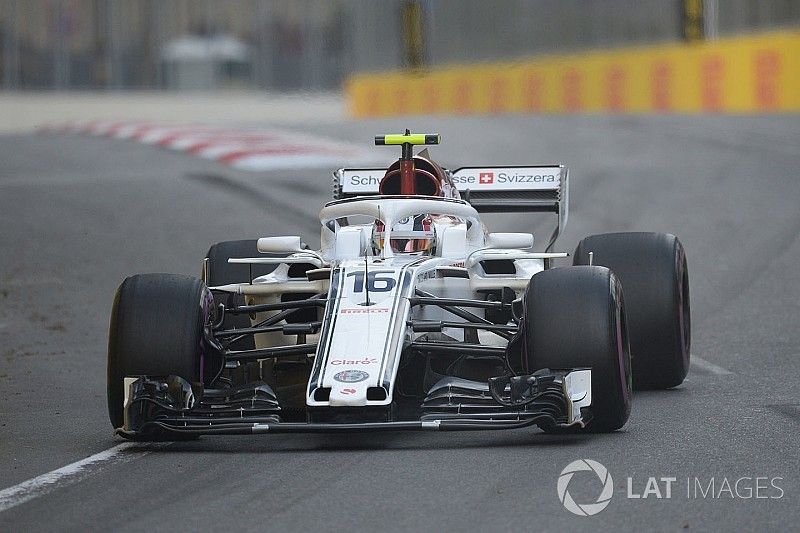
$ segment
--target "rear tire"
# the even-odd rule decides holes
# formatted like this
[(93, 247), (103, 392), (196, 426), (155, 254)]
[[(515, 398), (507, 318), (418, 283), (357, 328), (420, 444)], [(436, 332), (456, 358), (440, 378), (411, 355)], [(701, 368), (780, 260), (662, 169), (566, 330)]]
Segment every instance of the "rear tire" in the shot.
[[(565, 267), (540, 272), (533, 276), (526, 291), (522, 334), (524, 339), (522, 354), (523, 372), (527, 374), (543, 368), (558, 369), (591, 368), (592, 394), (591, 419), (584, 431), (609, 432), (622, 428), (629, 417), (631, 405), (631, 380), (630, 357), (621, 288), (620, 283), (609, 269), (602, 267)], [(554, 428), (543, 428), (547, 431), (558, 431)]]
[[(262, 254), (257, 250), (257, 239), (246, 239), (220, 242), (211, 246), (206, 255), (208, 262), (208, 279), (204, 280), (208, 286), (219, 286), (238, 283), (247, 283), (251, 281), (250, 275), (256, 277), (268, 274), (274, 269), (274, 265), (244, 264), (230, 264), (227, 259), (236, 258), (258, 257)], [(224, 329), (245, 328), (252, 326), (248, 315), (235, 315), (225, 314), (223, 325)], [(216, 306), (222, 303), (229, 307), (244, 305), (244, 297), (239, 294), (235, 294), (216, 292), (214, 296)], [(229, 345), (232, 350), (249, 350), (255, 348), (253, 336), (249, 335)]]
[(689, 370), (691, 330), (688, 274), (686, 258), (682, 244), (674, 235), (661, 233), (612, 233), (590, 236), (580, 242), (574, 254), (574, 265), (585, 265), (589, 263), (589, 252), (593, 252), (593, 264), (608, 267), (618, 276), (624, 290), (630, 335), (634, 387), (638, 389), (661, 389), (674, 387), (682, 383)]
[(192, 383), (203, 382), (204, 376), (204, 356), (203, 327), (213, 318), (213, 299), (205, 284), (199, 279), (186, 276), (169, 274), (143, 274), (126, 278), (116, 292), (112, 310), (109, 333), (107, 379), (108, 408), (111, 422), (116, 429), (124, 424), (124, 391), (123, 381), (125, 377), (142, 375), (159, 376), (176, 375)]

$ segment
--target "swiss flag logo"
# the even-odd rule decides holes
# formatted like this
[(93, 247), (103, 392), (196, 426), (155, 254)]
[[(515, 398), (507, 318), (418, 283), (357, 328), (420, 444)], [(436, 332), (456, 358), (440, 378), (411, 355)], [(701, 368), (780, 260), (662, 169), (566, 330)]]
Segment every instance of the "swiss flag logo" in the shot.
[(493, 172), (482, 172), (480, 173), (479, 174), (479, 184), (492, 184), (494, 181), (494, 176)]

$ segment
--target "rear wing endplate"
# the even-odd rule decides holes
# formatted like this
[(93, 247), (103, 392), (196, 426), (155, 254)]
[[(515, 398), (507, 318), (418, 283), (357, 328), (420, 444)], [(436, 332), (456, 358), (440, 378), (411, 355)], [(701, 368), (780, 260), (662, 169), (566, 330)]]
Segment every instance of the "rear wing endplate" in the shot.
[[(545, 250), (549, 252), (566, 226), (568, 215), (568, 169), (562, 165), (543, 165), (538, 166), (464, 167), (451, 171), (446, 171), (462, 198), (471, 204), (477, 211), (487, 213), (550, 212), (556, 214), (558, 222)], [(385, 172), (386, 168), (364, 168), (362, 169), (340, 169), (334, 172), (334, 199), (340, 199), (361, 196), (370, 196), (378, 194), (379, 183)]]

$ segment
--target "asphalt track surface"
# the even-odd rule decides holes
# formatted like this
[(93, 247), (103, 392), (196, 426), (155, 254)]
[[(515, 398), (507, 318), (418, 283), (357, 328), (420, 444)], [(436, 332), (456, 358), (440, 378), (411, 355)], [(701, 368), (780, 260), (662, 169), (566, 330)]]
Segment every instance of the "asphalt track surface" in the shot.
[[(319, 169), (251, 174), (188, 156), (130, 142), (65, 135), (0, 137), (0, 488), (15, 487), (0, 504), (0, 531), (197, 529), (350, 531), (451, 530), (798, 530), (800, 394), (800, 119), (793, 117), (580, 117), (435, 118), (347, 123), (300, 129), (366, 145), (375, 134), (407, 127), (441, 131), (445, 143), (432, 151), (444, 165), (565, 162), (571, 169), (571, 214), (560, 248), (570, 252), (582, 235), (609, 231), (646, 230), (675, 232), (684, 242), (690, 263), (694, 362), (687, 382), (674, 390), (636, 394), (633, 412), (624, 430), (609, 435), (545, 436), (538, 431), (217, 437), (159, 447), (135, 445), (115, 449), (90, 464), (73, 466), (20, 488), (19, 484), (121, 444), (112, 435), (105, 404), (106, 334), (113, 292), (124, 276), (140, 272), (198, 273), (202, 256), (214, 241), (278, 234), (305, 234), (310, 242), (319, 241), (315, 215), (329, 193), (329, 173)], [(614, 495), (607, 509), (592, 517), (572, 516), (560, 503), (555, 488), (560, 471), (580, 457), (602, 462), (614, 478)], [(740, 477), (740, 497), (757, 477), (778, 478), (758, 499), (686, 493), (686, 479), (732, 485)], [(633, 493), (641, 494), (649, 477), (676, 477), (670, 498), (627, 499), (627, 478), (631, 476)], [(541, 243), (545, 226), (524, 215), (489, 219), (495, 229), (537, 229)], [(580, 473), (569, 487), (576, 500), (593, 501), (600, 489), (599, 481)], [(388, 161), (397, 156), (392, 149), (382, 147)]]

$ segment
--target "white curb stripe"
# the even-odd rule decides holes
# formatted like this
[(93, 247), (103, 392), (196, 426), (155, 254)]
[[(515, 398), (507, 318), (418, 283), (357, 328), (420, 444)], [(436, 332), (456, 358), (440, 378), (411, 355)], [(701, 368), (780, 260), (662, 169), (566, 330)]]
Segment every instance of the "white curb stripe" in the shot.
[(272, 129), (236, 129), (196, 124), (155, 123), (143, 121), (78, 121), (59, 126), (49, 125), (42, 128), (43, 132), (67, 132), (134, 140), (141, 143), (188, 153), (202, 158), (215, 160), (241, 170), (258, 171), (287, 169), (307, 167), (329, 167), (358, 165), (375, 162), (377, 154), (372, 154), (362, 147), (304, 133)]

